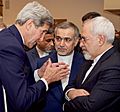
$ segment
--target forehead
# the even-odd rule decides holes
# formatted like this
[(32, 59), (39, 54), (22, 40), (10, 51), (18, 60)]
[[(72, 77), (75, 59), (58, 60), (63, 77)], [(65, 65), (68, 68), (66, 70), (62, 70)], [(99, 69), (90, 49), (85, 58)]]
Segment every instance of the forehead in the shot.
[(44, 32), (44, 30), (47, 31), (48, 31), (49, 27), (50, 28), (49, 24), (44, 23), (43, 26), (38, 27), (43, 30)]
[(53, 34), (45, 34), (44, 40), (45, 39), (53, 39), (54, 38)]
[(69, 36), (73, 36), (74, 34), (74, 30), (72, 28), (62, 29), (58, 28), (56, 34), (56, 36), (61, 36), (62, 37)]

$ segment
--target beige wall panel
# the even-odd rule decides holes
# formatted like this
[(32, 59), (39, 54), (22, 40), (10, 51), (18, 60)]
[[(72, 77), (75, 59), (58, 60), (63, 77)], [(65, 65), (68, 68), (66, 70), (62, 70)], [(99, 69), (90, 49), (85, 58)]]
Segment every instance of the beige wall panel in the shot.
[[(116, 28), (120, 30), (120, 17), (107, 12), (102, 11), (104, 10), (104, 0), (36, 0), (38, 1), (45, 6), (50, 10), (54, 18), (57, 19), (61, 18), (62, 19), (68, 19), (66, 20), (74, 22), (80, 29), (81, 27), (81, 17), (86, 13), (90, 11), (97, 11), (111, 20), (114, 24)], [(3, 12), (4, 18), (3, 18), (6, 24), (10, 25), (10, 24), (14, 23), (15, 19), (17, 14), (20, 10), (27, 2), (32, 1), (34, 0), (9, 0), (10, 2), (10, 4), (9, 9), (5, 9), (5, 7), (2, 9), (4, 9)]]

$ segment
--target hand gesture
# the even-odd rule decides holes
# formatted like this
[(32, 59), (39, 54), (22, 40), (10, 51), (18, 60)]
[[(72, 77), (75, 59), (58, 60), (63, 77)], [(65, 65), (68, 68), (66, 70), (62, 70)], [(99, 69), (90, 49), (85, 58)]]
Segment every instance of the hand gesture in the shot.
[(52, 63), (50, 59), (49, 59), (46, 65), (43, 66), (45, 66), (43, 70), (44, 71), (43, 76), (43, 77), (48, 83), (48, 84), (52, 82), (60, 80), (66, 77), (69, 73), (68, 65), (64, 63), (60, 62), (62, 63)]

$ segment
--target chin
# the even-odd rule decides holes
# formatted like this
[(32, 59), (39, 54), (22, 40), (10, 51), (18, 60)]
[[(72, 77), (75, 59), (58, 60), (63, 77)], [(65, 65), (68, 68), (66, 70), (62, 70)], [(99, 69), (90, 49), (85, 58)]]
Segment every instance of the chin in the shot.
[(87, 60), (91, 60), (92, 58), (92, 56), (87, 52), (83, 52), (84, 58)]
[(52, 50), (47, 50), (44, 52), (48, 53), (52, 52)]
[(57, 53), (61, 56), (66, 56), (68, 54), (62, 53)]

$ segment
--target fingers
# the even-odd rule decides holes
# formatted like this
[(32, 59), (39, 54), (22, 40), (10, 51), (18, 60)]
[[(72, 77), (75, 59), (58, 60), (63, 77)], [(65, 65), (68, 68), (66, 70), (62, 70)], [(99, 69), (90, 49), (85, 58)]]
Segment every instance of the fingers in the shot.
[(89, 92), (85, 91), (87, 90), (81, 89), (73, 89), (69, 91), (68, 96), (69, 98), (74, 99), (75, 97), (82, 96), (86, 96), (90, 95)]
[(52, 63), (50, 57), (47, 61), (47, 65), (50, 66), (52, 66)]
[(69, 75), (70, 71), (69, 73), (69, 69), (63, 69), (65, 68), (61, 69), (60, 69), (59, 73), (62, 78), (63, 75), (63, 77), (67, 75)]
[(52, 63), (52, 67), (59, 67), (59, 63)]
[(60, 67), (65, 68), (69, 66), (70, 65), (68, 65), (63, 62), (58, 62), (60, 63), (52, 63), (52, 67)]
[(67, 65), (64, 63), (52, 63), (50, 59), (48, 59), (46, 69), (45, 67), (45, 71), (43, 77), (44, 78), (45, 78), (48, 83), (48, 84), (52, 82), (60, 80), (66, 77), (69, 73), (68, 65)]
[(83, 95), (91, 95), (85, 90), (83, 90)]

